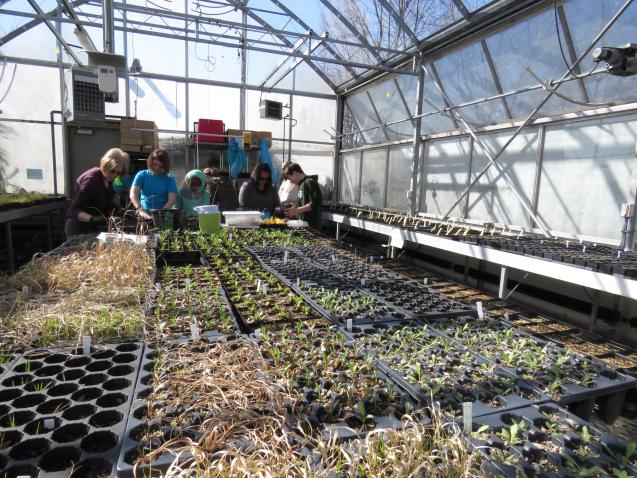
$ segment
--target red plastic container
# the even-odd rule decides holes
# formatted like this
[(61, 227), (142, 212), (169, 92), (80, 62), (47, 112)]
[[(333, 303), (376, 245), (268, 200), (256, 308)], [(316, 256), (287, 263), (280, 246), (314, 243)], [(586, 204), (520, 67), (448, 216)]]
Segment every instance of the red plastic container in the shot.
[(201, 118), (198, 122), (197, 132), (202, 134), (195, 135), (194, 141), (200, 143), (223, 143), (227, 142), (227, 138), (224, 136), (207, 136), (210, 135), (225, 135), (225, 123), (221, 120), (205, 119)]

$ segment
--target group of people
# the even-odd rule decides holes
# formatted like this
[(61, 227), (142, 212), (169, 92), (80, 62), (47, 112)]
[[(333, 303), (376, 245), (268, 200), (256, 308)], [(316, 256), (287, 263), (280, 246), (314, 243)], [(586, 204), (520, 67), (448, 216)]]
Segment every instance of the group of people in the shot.
[[(258, 210), (270, 215), (278, 215), (290, 218), (299, 218), (308, 222), (310, 227), (318, 230), (321, 226), (321, 213), (322, 195), (316, 176), (306, 175), (299, 164), (286, 162), (282, 168), (283, 181), (278, 191), (274, 188), (271, 168), (266, 163), (258, 163), (251, 173), (250, 179), (243, 184), (239, 193), (238, 206), (246, 210)], [(208, 169), (204, 171), (191, 170), (179, 189), (174, 176), (170, 171), (171, 161), (168, 152), (157, 148), (147, 158), (147, 169), (138, 172), (133, 179), (130, 191), (130, 201), (141, 219), (151, 219), (150, 210), (175, 208), (185, 210), (189, 216), (195, 215), (194, 206), (218, 203), (218, 184), (210, 196), (214, 185), (215, 171)], [(125, 174), (130, 159), (127, 153), (118, 148), (112, 148), (101, 158), (99, 167), (94, 167), (80, 175), (76, 181), (71, 204), (67, 212), (65, 230), (67, 237), (96, 231), (116, 210), (114, 200), (113, 181)]]

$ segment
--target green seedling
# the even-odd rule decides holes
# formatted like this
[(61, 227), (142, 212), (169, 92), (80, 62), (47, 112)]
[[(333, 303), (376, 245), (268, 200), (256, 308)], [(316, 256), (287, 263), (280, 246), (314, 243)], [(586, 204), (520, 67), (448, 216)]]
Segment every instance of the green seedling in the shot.
[(524, 421), (516, 422), (514, 421), (512, 425), (508, 428), (504, 428), (500, 431), (495, 434), (500, 438), (506, 443), (510, 445), (517, 445), (522, 443), (521, 433), (524, 429), (525, 425)]

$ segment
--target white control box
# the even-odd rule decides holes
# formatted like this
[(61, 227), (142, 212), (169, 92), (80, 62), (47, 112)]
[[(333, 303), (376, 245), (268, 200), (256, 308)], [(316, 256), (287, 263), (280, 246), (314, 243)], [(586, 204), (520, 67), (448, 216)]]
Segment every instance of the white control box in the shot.
[(114, 67), (106, 65), (101, 65), (97, 67), (98, 85), (100, 91), (104, 93), (117, 93), (118, 86), (116, 70)]

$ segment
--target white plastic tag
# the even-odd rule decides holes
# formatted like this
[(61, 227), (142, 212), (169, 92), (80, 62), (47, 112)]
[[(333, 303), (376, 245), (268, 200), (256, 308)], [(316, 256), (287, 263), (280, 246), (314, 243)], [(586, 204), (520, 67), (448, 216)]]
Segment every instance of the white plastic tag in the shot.
[(506, 321), (509, 321), (509, 314), (507, 313), (505, 313), (504, 318)]
[(370, 256), (369, 260), (370, 258), (370, 263), (373, 263), (374, 261), (374, 256)]
[(262, 284), (261, 289), (261, 291), (263, 295), (267, 295), (268, 291), (268, 287), (267, 284)]
[(569, 246), (570, 241), (566, 241), (565, 247), (568, 248)]
[(43, 420), (43, 428), (46, 430), (51, 430), (55, 428), (55, 420), (52, 418), (47, 418)]
[(481, 320), (484, 316), (483, 306), (481, 301), (477, 301), (476, 304), (478, 316)]
[(288, 251), (286, 251), (288, 250), (284, 251), (284, 256), (283, 260), (284, 264), (288, 262)]
[(184, 280), (185, 284), (185, 288), (186, 290), (190, 290), (191, 288), (191, 279), (189, 278), (187, 278)]
[(621, 251), (617, 251), (617, 258), (620, 258), (621, 256)]
[(361, 284), (361, 286), (365, 286), (366, 284), (366, 279), (362, 278), (360, 282)]
[(335, 255), (331, 255), (332, 264), (333, 263), (337, 262), (336, 261), (336, 259)]
[(300, 277), (297, 277), (296, 282), (296, 286), (299, 287), (300, 287)]
[(87, 355), (90, 354), (91, 350), (91, 337), (89, 336), (83, 336), (83, 354)]
[(256, 329), (254, 332), (255, 337), (257, 337), (257, 338), (261, 336), (261, 331), (260, 329)]
[(264, 239), (262, 243), (262, 247), (264, 247), (265, 249), (266, 245), (266, 240)]
[(464, 429), (465, 433), (472, 433), (472, 402), (465, 402), (461, 405), (463, 405), (463, 421)]
[(199, 330), (198, 326), (194, 323), (193, 322), (190, 326), (191, 336), (193, 340), (197, 339), (199, 336)]
[(428, 278), (424, 278), (423, 280), (423, 284), (426, 285), (428, 285)]
[(584, 244), (582, 251), (582, 253), (585, 253), (586, 251), (586, 247)]
[(346, 322), (346, 328), (348, 332), (351, 332), (352, 330), (353, 323), (353, 319), (349, 318)]
[(258, 279), (257, 282), (257, 288), (256, 290), (257, 294), (261, 291), (262, 283), (261, 284), (261, 279)]

